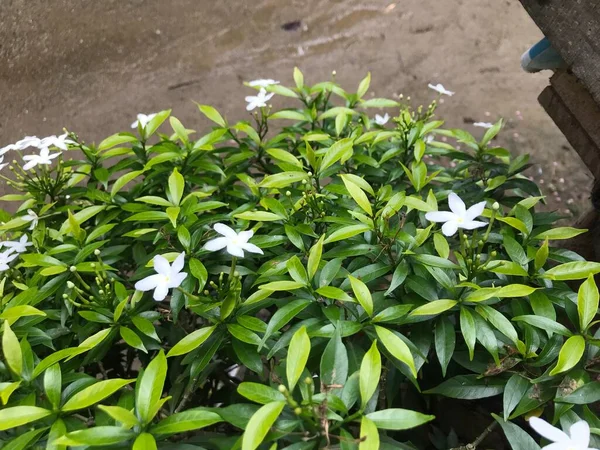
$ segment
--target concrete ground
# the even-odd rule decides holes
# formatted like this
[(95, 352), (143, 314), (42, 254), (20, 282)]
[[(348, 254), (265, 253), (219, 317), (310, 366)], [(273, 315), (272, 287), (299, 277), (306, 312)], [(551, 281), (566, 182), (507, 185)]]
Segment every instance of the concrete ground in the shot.
[(210, 126), (191, 101), (212, 104), (231, 120), (246, 118), (244, 96), (251, 93), (241, 82), (261, 77), (274, 78), (292, 85), (292, 68), (301, 67), (308, 82), (327, 80), (334, 69), (339, 81), (352, 90), (367, 71), (373, 72), (372, 91), (376, 96), (411, 95), (414, 104), (427, 103), (436, 95), (426, 87), (429, 82), (442, 83), (457, 94), (446, 99), (437, 112), (451, 126), (461, 126), (477, 134), (483, 131), (470, 125), (474, 121), (494, 121), (503, 116), (508, 121), (500, 143), (518, 153), (529, 152), (537, 166), (529, 174), (542, 184), (552, 207), (577, 213), (587, 201), (591, 176), (536, 100), (550, 74), (526, 74), (519, 67), (520, 54), (542, 35), (516, 0), (224, 0), (217, 1), (199, 0), (1, 0), (0, 13), (0, 147), (28, 134), (43, 135), (59, 133), (64, 126), (91, 142), (114, 132), (127, 130), (138, 112), (149, 113), (168, 108), (188, 127), (202, 132)]

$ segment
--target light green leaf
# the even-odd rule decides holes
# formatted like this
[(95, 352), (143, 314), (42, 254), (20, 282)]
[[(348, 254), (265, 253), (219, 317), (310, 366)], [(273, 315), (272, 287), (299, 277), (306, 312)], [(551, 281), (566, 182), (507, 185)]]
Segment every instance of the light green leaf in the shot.
[(226, 122), (220, 114), (214, 107), (207, 105), (203, 105), (197, 104), (198, 107), (201, 113), (202, 113), (210, 120), (216, 123), (222, 127), (226, 127)]
[(290, 291), (298, 289), (305, 287), (305, 284), (294, 281), (277, 281), (269, 283), (259, 286), (259, 289), (263, 290), (276, 291)]
[(344, 160), (348, 159), (352, 155), (353, 139), (351, 138), (344, 138), (334, 143), (326, 152), (321, 162), (320, 171), (322, 172), (334, 164), (341, 159)]
[(265, 404), (277, 401), (285, 401), (284, 395), (276, 389), (259, 383), (249, 382), (241, 382), (238, 387), (237, 392), (244, 397), (254, 402), (261, 404)]
[(431, 421), (435, 419), (435, 416), (423, 414), (415, 411), (398, 408), (391, 408), (376, 411), (366, 415), (376, 426), (378, 429), (393, 430), (404, 430), (411, 429)]
[(313, 280), (312, 279), (317, 271), (318, 270), (321, 259), (325, 235), (322, 235), (318, 241), (313, 245), (310, 250), (308, 259), (307, 268), (309, 279)]
[(346, 292), (339, 288), (331, 286), (324, 286), (316, 290), (316, 293), (324, 297), (337, 300), (342, 301), (354, 302), (354, 299), (347, 294)]
[(349, 275), (348, 278), (350, 281), (351, 286), (357, 300), (363, 308), (369, 317), (371, 317), (373, 313), (373, 302), (371, 294), (367, 286), (359, 279)]
[(113, 184), (111, 191), (111, 197), (113, 197), (126, 185), (134, 179), (143, 174), (146, 170), (138, 170), (136, 171), (128, 172), (117, 179)]
[(342, 176), (343, 182), (347, 190), (350, 195), (359, 206), (370, 216), (374, 215), (373, 214), (371, 205), (367, 196), (359, 186), (353, 182), (348, 178)]
[(548, 335), (548, 337), (551, 337), (553, 333), (559, 334), (565, 336), (571, 336), (572, 334), (570, 330), (563, 325), (553, 320), (546, 317), (534, 315), (522, 315), (513, 317), (512, 320), (517, 322), (521, 321), (540, 329), (545, 331)]
[(580, 360), (584, 353), (586, 344), (585, 343), (585, 339), (581, 336), (571, 336), (563, 345), (559, 353), (557, 364), (549, 373), (552, 376), (569, 370), (575, 366)]
[(579, 229), (571, 227), (558, 227), (543, 232), (533, 236), (533, 239), (538, 239), (542, 240), (546, 239), (551, 240), (559, 240), (570, 239), (574, 237), (587, 232), (587, 229)]
[(335, 242), (348, 239), (359, 234), (363, 233), (372, 229), (372, 227), (365, 224), (358, 224), (356, 225), (351, 225), (340, 228), (335, 231), (329, 235), (328, 239), (325, 239), (324, 244)]
[(306, 327), (302, 326), (294, 334), (290, 342), (288, 353), (288, 357), (286, 360), (286, 374), (288, 382), (288, 388), (292, 392), (303, 371), (307, 363), (311, 347), (311, 343), (306, 330)]
[(378, 430), (377, 425), (366, 416), (362, 416), (361, 418), (360, 437), (359, 450), (379, 450), (380, 446), (380, 439)]
[(61, 410), (65, 412), (79, 410), (93, 405), (101, 401), (135, 380), (128, 380), (119, 378), (100, 381), (78, 392), (69, 399), (64, 405)]
[(363, 410), (375, 392), (379, 383), (381, 372), (381, 357), (377, 347), (377, 342), (375, 339), (370, 348), (363, 357), (360, 368), (359, 381), (361, 399), (361, 403)]
[(16, 407), (11, 407), (0, 410), (0, 431), (10, 430), (17, 427), (40, 419), (48, 416), (52, 414), (52, 411), (43, 408), (32, 406), (14, 406)]
[(8, 366), (12, 372), (21, 377), (23, 370), (23, 357), (21, 348), (18, 340), (15, 334), (10, 327), (8, 321), (4, 321), (4, 329), (2, 339), (2, 350)]
[(128, 345), (132, 347), (140, 350), (147, 354), (147, 351), (141, 339), (135, 332), (130, 329), (122, 326), (119, 328), (120, 334), (123, 339)]
[(134, 442), (132, 450), (157, 450), (157, 445), (154, 437), (152, 434), (144, 432), (139, 435)]
[(466, 308), (461, 308), (460, 317), (460, 326), (463, 338), (468, 348), (470, 360), (473, 360), (475, 343), (476, 341), (476, 332), (475, 321), (471, 312)]
[(150, 429), (150, 432), (156, 435), (162, 435), (180, 433), (200, 429), (223, 421), (220, 415), (214, 412), (201, 410), (189, 410), (183, 412), (174, 414), (164, 419)]
[(169, 352), (168, 351), (167, 357), (177, 356), (179, 355), (186, 354), (190, 352), (198, 347), (208, 339), (215, 329), (215, 325), (210, 327), (207, 327), (196, 330), (186, 336), (173, 346)]
[(371, 78), (371, 74), (372, 73), (368, 72), (365, 78), (360, 81), (357, 91), (357, 98), (362, 98), (368, 90), (368, 89), (370, 85)]
[(251, 221), (279, 221), (284, 219), (284, 217), (278, 215), (270, 212), (262, 211), (246, 211), (248, 212), (240, 213), (233, 216), (239, 219)]
[(108, 137), (99, 143), (98, 147), (98, 151), (102, 152), (118, 145), (139, 141), (136, 137), (128, 133), (118, 133)]
[(153, 418), (153, 414), (156, 410), (156, 406), (159, 402), (163, 391), (167, 370), (167, 360), (162, 350), (157, 355), (148, 365), (145, 369), (142, 375), (138, 376), (135, 404), (136, 404), (136, 411), (141, 423), (145, 424), (150, 422)]
[(106, 329), (102, 330), (89, 337), (79, 344), (78, 348), (85, 348), (89, 350), (97, 346), (110, 334), (111, 330), (110, 327)]
[(74, 447), (81, 446), (94, 446), (113, 445), (131, 439), (136, 435), (133, 432), (117, 426), (98, 426), (90, 428), (74, 431), (67, 434), (54, 441), (54, 445), (65, 445)]
[(44, 390), (47, 398), (55, 409), (58, 409), (61, 400), (62, 382), (62, 376), (61, 369), (59, 364), (55, 364), (46, 369), (44, 376)]
[(297, 282), (306, 285), (308, 284), (308, 275), (300, 259), (296, 256), (291, 257), (286, 264), (286, 266), (291, 277)]
[(443, 235), (439, 233), (435, 233), (433, 237), (435, 249), (439, 256), (444, 259), (448, 259), (450, 252), (449, 245), (446, 239)]
[(138, 419), (131, 411), (119, 406), (114, 406), (98, 405), (98, 408), (108, 414), (110, 417), (128, 427), (129, 428), (136, 426), (138, 423)]
[(394, 357), (408, 366), (415, 379), (417, 376), (417, 372), (413, 356), (405, 342), (401, 339), (393, 332), (386, 328), (375, 325), (374, 327), (378, 337), (388, 352), (394, 356)]
[(0, 319), (7, 321), (11, 325), (15, 322), (21, 317), (34, 316), (46, 316), (46, 313), (32, 306), (28, 305), (18, 305), (20, 306), (7, 307), (1, 315), (0, 313)]
[(263, 441), (272, 426), (279, 416), (286, 404), (285, 400), (266, 404), (253, 414), (248, 423), (242, 438), (242, 450), (255, 450)]
[[(265, 151), (275, 159), (286, 163), (291, 164), (297, 167), (302, 168), (303, 166), (302, 162), (299, 160), (292, 154), (282, 149), (272, 148)], [(303, 172), (284, 172), (278, 174), (272, 175), (265, 177), (261, 183), (261, 186), (266, 187), (278, 187), (278, 186), (271, 186), (268, 185), (269, 181), (272, 183), (276, 176), (281, 176), (282, 174), (286, 174), (295, 173), (296, 177), (303, 176), (295, 181), (300, 181), (309, 177)], [(290, 181), (290, 185), (294, 181)], [(280, 188), (285, 186), (279, 186)]]
[(436, 315), (448, 310), (455, 306), (458, 302), (454, 300), (445, 299), (441, 300), (435, 300), (425, 304), (413, 310), (410, 314), (410, 316), (417, 316)]
[(590, 274), (585, 282), (583, 282), (578, 291), (578, 311), (580, 327), (580, 331), (584, 332), (592, 321), (596, 316), (598, 312), (599, 302), (599, 293), (595, 281), (594, 276)]
[(188, 136), (188, 132), (179, 119), (173, 116), (172, 115), (169, 119), (170, 124), (178, 138), (186, 145), (188, 144), (189, 140)]
[(286, 187), (294, 183), (304, 180), (308, 179), (308, 175), (302, 171), (288, 171), (266, 176), (260, 183), (259, 186), (266, 188), (276, 188), (278, 189)]
[(587, 278), (590, 275), (594, 275), (600, 272), (600, 263), (596, 262), (586, 262), (577, 261), (573, 262), (565, 263), (554, 267), (545, 272), (544, 277), (554, 280), (574, 280)]
[[(107, 206), (103, 205), (97, 206), (90, 206), (79, 211), (75, 214), (73, 214), (72, 219), (76, 221), (80, 225), (84, 222), (88, 220), (107, 208)], [(61, 235), (68, 234), (72, 229), (71, 222), (68, 218), (60, 228), (59, 232)]]

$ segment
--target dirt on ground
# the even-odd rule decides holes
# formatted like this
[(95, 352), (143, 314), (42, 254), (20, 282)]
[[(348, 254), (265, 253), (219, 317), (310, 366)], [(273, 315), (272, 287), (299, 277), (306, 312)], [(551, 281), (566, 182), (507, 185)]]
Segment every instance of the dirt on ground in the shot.
[(520, 55), (542, 35), (517, 0), (294, 0), (102, 0), (0, 0), (0, 147), (29, 134), (41, 136), (59, 133), (65, 126), (87, 141), (97, 141), (110, 134), (128, 129), (138, 112), (149, 113), (168, 108), (188, 127), (203, 132), (210, 127), (191, 100), (214, 105), (230, 120), (246, 118), (244, 96), (252, 93), (241, 81), (259, 78), (275, 78), (291, 86), (293, 66), (301, 67), (308, 82), (327, 80), (335, 69), (339, 83), (352, 90), (368, 71), (372, 72), (371, 96), (411, 96), (413, 104), (429, 103), (437, 95), (426, 86), (429, 82), (440, 83), (457, 94), (446, 98), (437, 113), (450, 126), (464, 127), (477, 135), (485, 131), (472, 125), (476, 121), (492, 122), (503, 116), (507, 123), (499, 143), (517, 153), (529, 153), (537, 166), (528, 173), (541, 184), (551, 207), (576, 216), (588, 203), (591, 176), (536, 100), (552, 73), (528, 74), (519, 69)]

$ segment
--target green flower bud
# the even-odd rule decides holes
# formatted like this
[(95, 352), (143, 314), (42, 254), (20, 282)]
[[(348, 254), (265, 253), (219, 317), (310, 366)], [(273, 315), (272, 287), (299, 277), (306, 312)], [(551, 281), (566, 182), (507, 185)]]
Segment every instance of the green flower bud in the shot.
[(73, 282), (71, 281), (67, 281), (67, 286), (69, 289), (73, 289), (75, 286)]
[(104, 295), (105, 291), (104, 293), (104, 290), (100, 290), (98, 291), (100, 295)]
[(203, 293), (206, 297), (207, 296), (211, 293), (207, 290), (204, 290)]
[(303, 414), (302, 413), (302, 409), (301, 407), (297, 407), (294, 409), (294, 413), (297, 415)]
[(495, 250), (491, 252), (490, 255), (492, 257), (496, 257), (497, 255), (497, 250), (496, 252)]
[(235, 278), (239, 278), (241, 276), (239, 272), (237, 271), (235, 271), (233, 275)]
[(102, 253), (101, 252), (99, 249), (96, 249), (94, 252), (95, 255), (98, 256)]
[(69, 272), (76, 272), (77, 270), (78, 269), (74, 266), (70, 266), (69, 270), (71, 271)]
[(306, 377), (304, 381), (305, 383), (305, 384), (309, 385), (313, 384), (313, 379), (310, 377)]
[(62, 298), (64, 299), (68, 299), (68, 295), (66, 294), (62, 294)]
[(286, 196), (290, 197), (291, 196), (291, 192), (290, 191), (286, 191), (285, 194)]
[(309, 177), (313, 175), (313, 173), (309, 171), (307, 174)]
[(92, 268), (96, 268), (96, 264), (95, 263), (91, 263), (90, 266)]
[(500, 206), (498, 202), (494, 202), (492, 206), (492, 209), (496, 211), (499, 210)]
[(281, 384), (278, 387), (278, 391), (283, 394), (285, 394), (287, 391), (287, 389), (285, 385)]

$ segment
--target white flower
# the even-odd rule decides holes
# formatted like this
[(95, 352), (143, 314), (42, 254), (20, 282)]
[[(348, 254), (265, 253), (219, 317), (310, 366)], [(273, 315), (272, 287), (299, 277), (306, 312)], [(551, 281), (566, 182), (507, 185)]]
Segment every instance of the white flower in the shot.
[(9, 164), (7, 163), (3, 163), (4, 159), (4, 155), (0, 154), (0, 170), (1, 170)]
[(389, 120), (389, 118), (390, 118), (388, 113), (384, 113), (386, 114), (383, 116), (376, 114), (374, 120), (377, 125), (381, 125), (382, 126), (386, 124)]
[(40, 147), (41, 140), (35, 136), (27, 136), (22, 139), (18, 141), (14, 144), (17, 149), (22, 150), (32, 146), (35, 147)]
[(432, 143), (430, 142), (434, 141), (434, 136), (431, 134), (428, 135), (422, 140), (426, 143)]
[(536, 417), (532, 417), (528, 420), (530, 425), (538, 434), (554, 443), (545, 446), (542, 450), (598, 450), (589, 447), (590, 439), (590, 428), (587, 422), (583, 420), (577, 422), (572, 425), (569, 430), (570, 435), (551, 425), (544, 420)]
[(50, 154), (48, 147), (44, 147), (40, 149), (40, 154), (27, 155), (23, 156), (23, 160), (27, 162), (23, 167), (23, 170), (28, 170), (33, 168), (39, 165), (48, 165), (52, 164), (52, 159), (58, 157), (61, 153), (61, 152)]
[(169, 265), (168, 261), (161, 255), (156, 255), (153, 259), (154, 269), (158, 274), (148, 276), (135, 284), (135, 289), (139, 291), (147, 291), (154, 290), (153, 298), (157, 301), (163, 301), (168, 293), (169, 289), (179, 287), (183, 281), (187, 277), (187, 273), (181, 271), (184, 265), (185, 253), (183, 252), (177, 256), (172, 265)]
[(6, 146), (1, 148), (0, 149), (0, 155), (4, 155), (6, 153), (11, 150), (18, 150), (19, 148), (14, 144), (10, 144)]
[(33, 245), (31, 242), (28, 242), (28, 237), (24, 234), (19, 241), (9, 241), (1, 242), (2, 245), (10, 249), (11, 252), (15, 252), (20, 253), (27, 251), (27, 247)]
[(486, 128), (488, 129), (493, 127), (493, 124), (488, 122), (476, 122), (472, 124), (477, 127)]
[(22, 220), (23, 219), (32, 223), (31, 224), (28, 230), (34, 230), (37, 226), (39, 221), (39, 217), (32, 209), (28, 209), (26, 215), (22, 216)]
[(265, 88), (271, 85), (275, 85), (280, 83), (281, 82), (271, 79), (258, 79), (250, 82), (247, 84), (251, 87), (261, 87)]
[(263, 254), (263, 251), (257, 246), (248, 242), (253, 235), (254, 234), (252, 230), (237, 232), (228, 226), (217, 222), (213, 227), (215, 231), (216, 231), (223, 236), (210, 240), (204, 245), (204, 249), (210, 251), (217, 251), (226, 247), (228, 253), (237, 257), (244, 257), (244, 250), (253, 253)]
[(66, 133), (59, 136), (52, 135), (42, 139), (39, 146), (41, 148), (47, 148), (53, 145), (58, 148), (62, 150), (68, 150), (67, 144), (74, 144), (75, 142), (67, 138), (68, 134)]
[(461, 198), (456, 193), (450, 193), (448, 200), (451, 212), (440, 211), (428, 212), (425, 216), (427, 220), (434, 222), (445, 222), (442, 227), (442, 231), (445, 236), (451, 236), (455, 234), (459, 228), (470, 230), (481, 227), (486, 226), (487, 223), (473, 220), (481, 215), (486, 205), (485, 201), (476, 204), (467, 209)]
[(445, 89), (443, 85), (439, 83), (435, 85), (431, 84), (427, 84), (429, 88), (434, 90), (439, 93), (442, 94), (450, 96), (454, 95), (455, 92)]
[(265, 103), (273, 97), (274, 93), (267, 94), (266, 90), (263, 88), (261, 88), (257, 96), (246, 96), (245, 101), (249, 103), (246, 108), (248, 112), (258, 107), (264, 107), (268, 105)]
[(18, 254), (13, 252), (12, 250), (7, 250), (7, 251), (0, 253), (0, 272), (5, 271), (9, 269), (9, 265), (7, 264), (17, 258)]
[(148, 115), (140, 113), (141, 114), (137, 114), (137, 120), (131, 124), (131, 128), (137, 128), (139, 124), (143, 128), (157, 115), (156, 113), (150, 114)]

